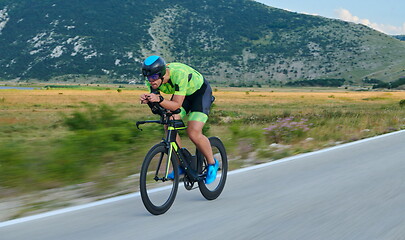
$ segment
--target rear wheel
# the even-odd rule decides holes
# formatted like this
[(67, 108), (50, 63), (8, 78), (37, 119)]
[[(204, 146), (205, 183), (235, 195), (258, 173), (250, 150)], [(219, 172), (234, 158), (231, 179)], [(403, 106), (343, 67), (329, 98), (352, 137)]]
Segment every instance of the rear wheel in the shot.
[[(172, 205), (175, 199), (178, 188), (179, 177), (178, 174), (178, 164), (174, 157), (172, 157), (171, 161), (168, 161), (168, 151), (165, 144), (161, 143), (152, 147), (146, 156), (142, 165), (140, 176), (140, 191), (142, 200), (144, 205), (149, 212), (155, 215), (159, 215), (165, 213)], [(172, 180), (166, 179), (166, 174), (167, 168), (169, 173), (174, 171), (174, 179)]]
[[(227, 176), (228, 167), (227, 156), (225, 148), (223, 144), (219, 138), (215, 137), (210, 137), (209, 139), (212, 149), (214, 158), (219, 162), (219, 167), (216, 180), (210, 184), (205, 184), (204, 180), (199, 181), (198, 183), (201, 194), (208, 200), (213, 200), (217, 198), (221, 193), (225, 185), (226, 180)], [(197, 150), (198, 164), (198, 172), (203, 175), (206, 176), (208, 166), (207, 161), (203, 155)]]

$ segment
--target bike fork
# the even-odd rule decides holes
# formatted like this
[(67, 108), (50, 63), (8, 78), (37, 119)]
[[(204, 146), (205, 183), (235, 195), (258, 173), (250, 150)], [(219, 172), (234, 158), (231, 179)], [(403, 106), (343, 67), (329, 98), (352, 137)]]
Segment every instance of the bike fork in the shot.
[[(169, 147), (168, 152), (168, 160), (165, 162), (167, 163), (166, 166), (166, 171), (165, 178), (167, 179), (170, 169), (171, 161), (173, 152), (173, 148), (174, 149), (177, 147), (175, 143), (173, 142), (171, 142), (170, 144), (169, 142), (168, 149)], [(174, 169), (173, 170), (174, 172)]]

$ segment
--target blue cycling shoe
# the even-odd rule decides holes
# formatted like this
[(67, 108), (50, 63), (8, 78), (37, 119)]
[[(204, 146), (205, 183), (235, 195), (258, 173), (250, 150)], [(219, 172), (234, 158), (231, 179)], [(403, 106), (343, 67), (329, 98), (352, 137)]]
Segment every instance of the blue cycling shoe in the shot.
[(207, 176), (204, 183), (209, 184), (215, 181), (217, 174), (218, 169), (219, 167), (219, 163), (214, 157), (215, 163), (216, 164), (209, 164), (208, 167)]
[[(183, 167), (179, 166), (178, 168), (179, 176), (185, 174), (185, 171)], [(173, 180), (174, 180), (174, 171), (173, 171), (169, 173), (167, 177), (168, 179)]]

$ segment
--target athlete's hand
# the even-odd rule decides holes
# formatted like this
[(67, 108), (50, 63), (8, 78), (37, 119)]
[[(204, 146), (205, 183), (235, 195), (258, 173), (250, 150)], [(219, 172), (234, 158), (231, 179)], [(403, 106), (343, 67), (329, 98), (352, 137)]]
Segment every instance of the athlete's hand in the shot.
[(148, 98), (148, 94), (143, 94), (140, 96), (140, 100), (141, 104), (147, 104), (149, 102)]
[(147, 95), (147, 100), (150, 102), (159, 102), (160, 100), (159, 95), (152, 93), (151, 93)]

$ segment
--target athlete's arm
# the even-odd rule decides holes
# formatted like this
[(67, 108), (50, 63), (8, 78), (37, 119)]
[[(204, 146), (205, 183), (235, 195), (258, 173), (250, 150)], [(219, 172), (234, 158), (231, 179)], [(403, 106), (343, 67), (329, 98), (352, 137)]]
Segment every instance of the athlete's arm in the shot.
[[(164, 99), (160, 104), (162, 107), (171, 111), (174, 111), (180, 108), (182, 105), (185, 98), (185, 96), (179, 95), (173, 95), (172, 100)], [(155, 94), (151, 93), (150, 95), (149, 93), (148, 100), (151, 102), (159, 102), (160, 100), (160, 95)]]

